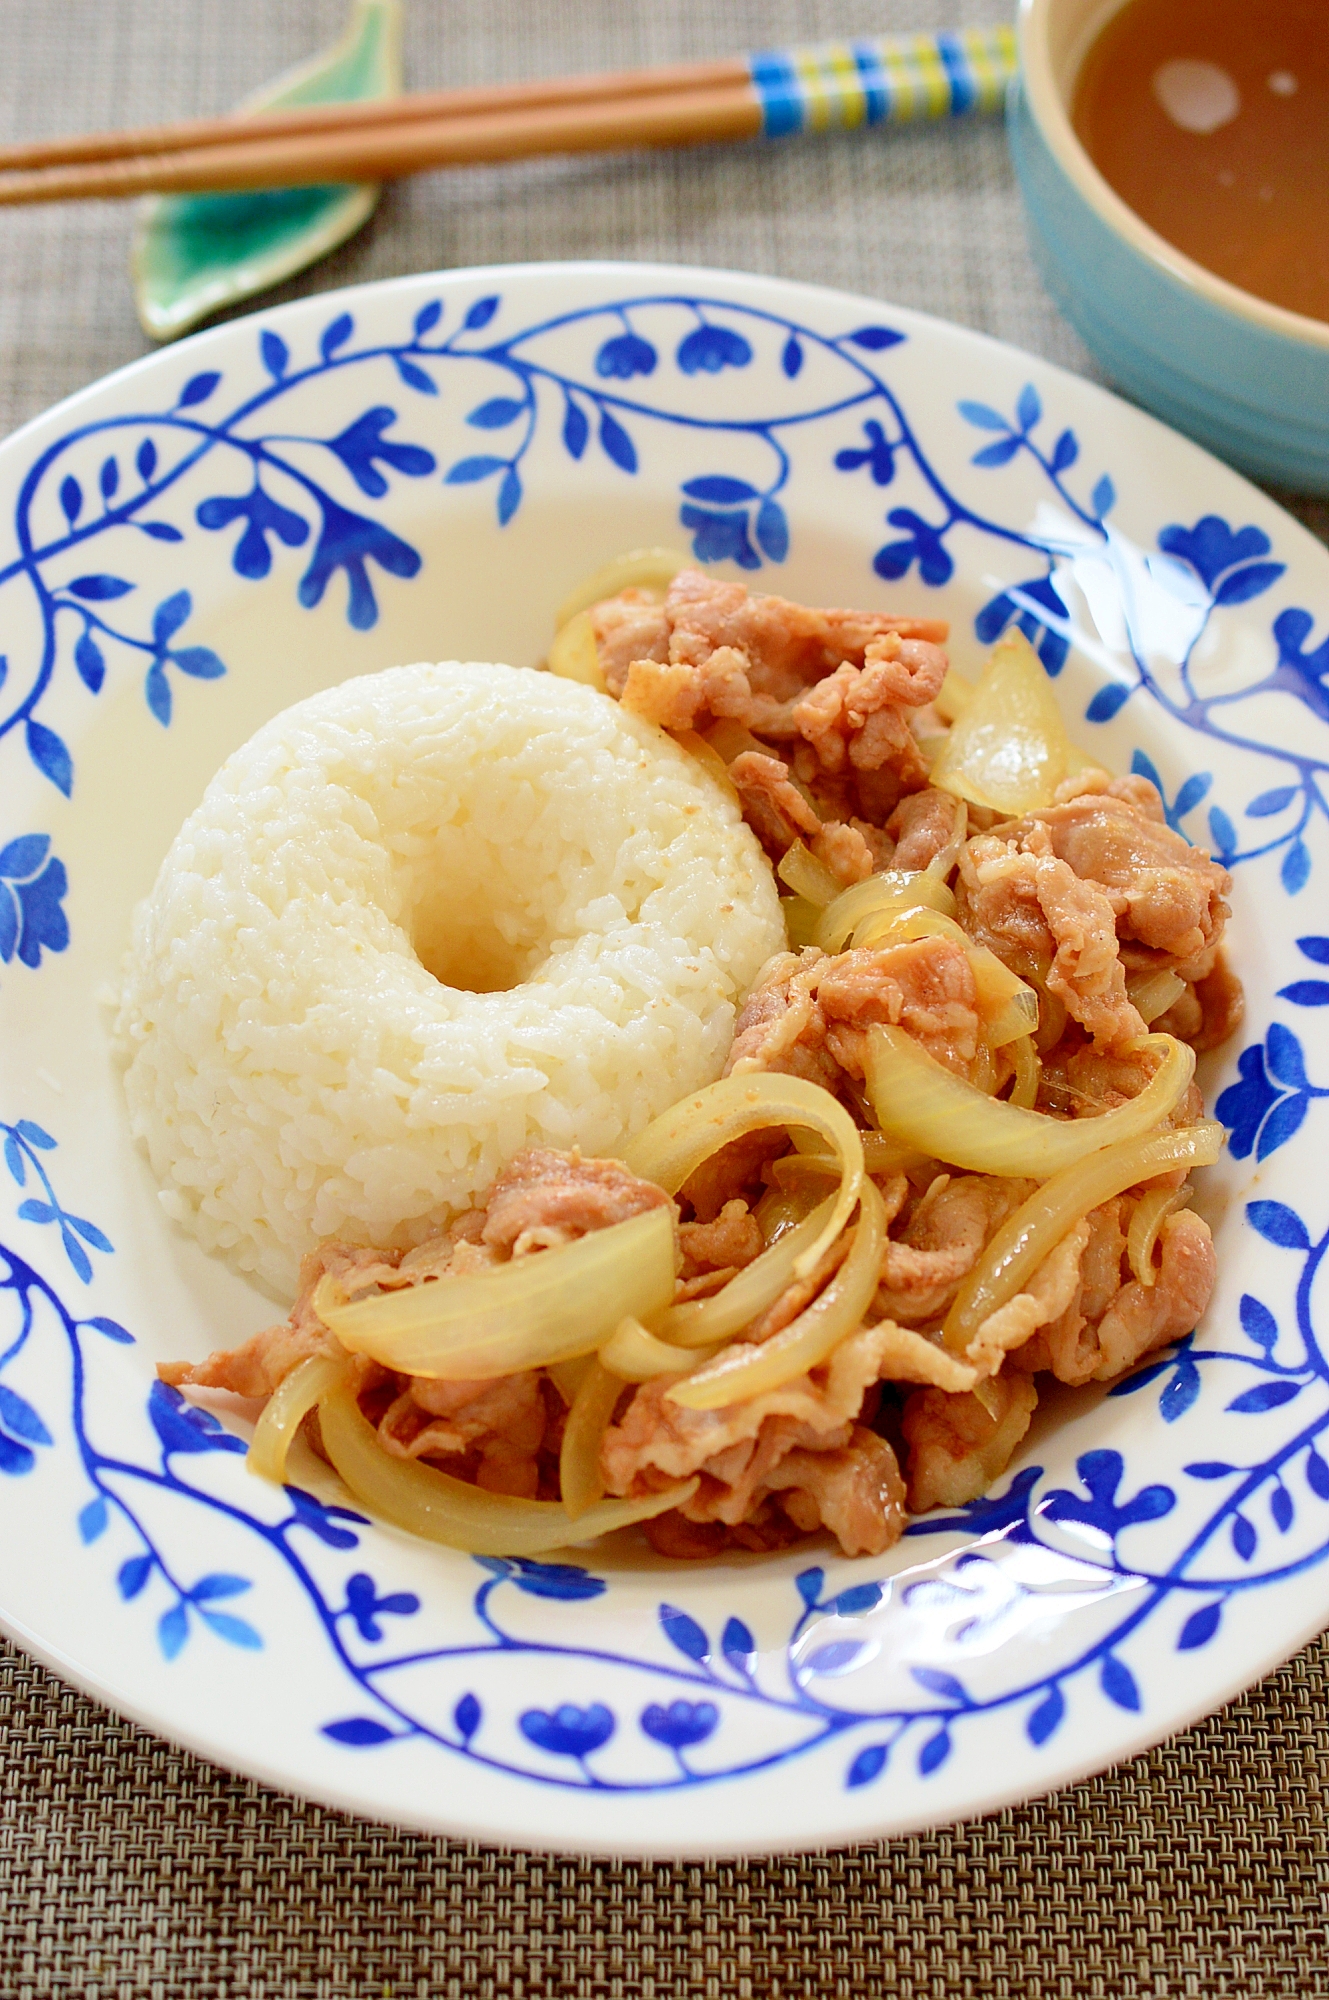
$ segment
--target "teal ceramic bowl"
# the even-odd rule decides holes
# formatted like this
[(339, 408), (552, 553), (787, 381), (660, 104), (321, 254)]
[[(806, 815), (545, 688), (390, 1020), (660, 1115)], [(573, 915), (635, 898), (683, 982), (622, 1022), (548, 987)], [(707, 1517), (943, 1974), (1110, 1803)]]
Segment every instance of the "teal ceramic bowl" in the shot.
[(1020, 78), (1010, 100), (1009, 137), (1041, 272), (1054, 298), (1113, 379), (1126, 393), (1245, 472), (1304, 492), (1329, 493), (1329, 324), (1275, 306), (1230, 284), (1190, 259), (1145, 224), (1117, 195), (1092, 163), (1072, 128), (1069, 111), (1078, 70), (1088, 47), (1124, 0), (1020, 0)]

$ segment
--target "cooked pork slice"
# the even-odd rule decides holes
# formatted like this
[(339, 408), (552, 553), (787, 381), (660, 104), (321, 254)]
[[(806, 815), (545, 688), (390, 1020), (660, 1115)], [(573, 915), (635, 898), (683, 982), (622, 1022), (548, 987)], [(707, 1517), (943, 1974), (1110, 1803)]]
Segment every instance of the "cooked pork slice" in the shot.
[(761, 1231), (745, 1200), (737, 1198), (727, 1201), (712, 1221), (682, 1223), (679, 1233), (684, 1257), (684, 1275), (689, 1278), (703, 1271), (742, 1268), (761, 1254), (765, 1246)]
[(1016, 1178), (940, 1174), (910, 1212), (899, 1238), (888, 1241), (876, 1298), (876, 1311), (910, 1327), (941, 1320), (985, 1245), (1033, 1189), (1034, 1183)]
[(1094, 882), (1108, 893), (1122, 943), (1132, 942), (1157, 955), (1157, 962), (1190, 981), (1204, 977), (1211, 969), (1229, 912), (1225, 900), (1232, 883), (1227, 871), (1169, 827), (1147, 802), (1106, 792), (1082, 796), (1034, 814), (1021, 824), (1020, 842), (1031, 841), (1040, 827), (1046, 831), (1052, 854), (1069, 865), (1081, 880)]
[[(885, 1441), (877, 1440), (865, 1459), (856, 1427), (867, 1393), (880, 1377), (883, 1356), (900, 1330), (888, 1326), (863, 1328), (842, 1342), (824, 1366), (747, 1402), (712, 1411), (691, 1410), (669, 1400), (667, 1392), (675, 1377), (660, 1377), (640, 1387), (602, 1443), (601, 1468), (611, 1494), (644, 1493), (698, 1473), (702, 1485), (682, 1511), (689, 1520), (737, 1527), (757, 1512), (770, 1493), (809, 1485), (803, 1458), (859, 1450), (857, 1471), (844, 1464), (826, 1477), (851, 1482), (831, 1504), (836, 1519), (818, 1515), (824, 1525), (851, 1533), (857, 1545), (845, 1553), (880, 1552), (902, 1532), (899, 1474), (888, 1479)], [(865, 1522), (860, 1503), (867, 1493), (881, 1512), (874, 1531)], [(779, 1469), (793, 1453), (799, 1461), (783, 1479)]]
[(779, 1496), (781, 1506), (796, 1526), (807, 1534), (823, 1527), (835, 1536), (845, 1556), (882, 1554), (903, 1533), (905, 1486), (890, 1443), (866, 1427), (855, 1424), (845, 1445), (833, 1450), (791, 1449), (766, 1477), (767, 1492)]
[(938, 1506), (957, 1506), (979, 1497), (1004, 1470), (1027, 1431), (1038, 1399), (1034, 1385), (1026, 1378), (1002, 1375), (984, 1385), (984, 1401), (972, 1393), (954, 1394), (928, 1387), (909, 1396), (904, 1406), (903, 1429), (908, 1446), (908, 1505), (911, 1512), (922, 1513)]
[(171, 1385), (217, 1388), (248, 1398), (268, 1398), (294, 1369), (315, 1355), (336, 1352), (338, 1347), (312, 1306), (313, 1293), (325, 1273), (334, 1277), (349, 1295), (381, 1285), (400, 1285), (400, 1254), (356, 1247), (332, 1241), (302, 1261), (300, 1293), (287, 1319), (259, 1332), (233, 1350), (217, 1350), (199, 1364), (174, 1363), (158, 1364), (158, 1377)]
[(489, 1191), (482, 1241), (499, 1252), (518, 1256), (572, 1241), (656, 1207), (669, 1205), (669, 1198), (660, 1188), (633, 1175), (619, 1162), (607, 1159), (583, 1159), (579, 1154), (532, 1148), (515, 1156)]
[(1094, 882), (1079, 879), (1068, 863), (1049, 853), (1027, 852), (997, 832), (972, 837), (961, 851), (957, 899), (961, 924), (977, 943), (987, 946), (1022, 978), (1040, 978), (1095, 1040), (1110, 1046), (1144, 1035), (1145, 1024), (1129, 998), (1119, 949), (1114, 908), (1106, 891)]
[(867, 1028), (876, 1023), (900, 1026), (941, 1063), (966, 1075), (978, 1049), (977, 994), (967, 952), (951, 938), (929, 937), (894, 946), (861, 948), (830, 957), (809, 946), (800, 954), (779, 954), (766, 964), (739, 1015), (726, 1073), (771, 1070), (804, 1076), (835, 1091), (845, 1076), (862, 1080)]
[(467, 1456), (476, 1461), (465, 1468), (479, 1487), (530, 1499), (539, 1488), (538, 1454), (544, 1445), (549, 1413), (539, 1370), (532, 1371), (488, 1381), (445, 1381), (397, 1376), (398, 1391), (377, 1423), (379, 1441), (390, 1455), (401, 1458), (439, 1460), (445, 1470), (458, 1470), (446, 1461)]
[(1193, 1331), (1209, 1302), (1215, 1277), (1215, 1255), (1210, 1231), (1202, 1218), (1185, 1208), (1165, 1219), (1160, 1232), (1153, 1285), (1142, 1284), (1133, 1275), (1126, 1257), (1126, 1230), (1137, 1198), (1129, 1194), (1094, 1209), (1074, 1234), (1080, 1238), (1078, 1282), (1057, 1314), (1042, 1315), (1028, 1340), (1014, 1345), (1007, 1356), (1007, 1367), (1030, 1373), (1047, 1370), (1067, 1384), (1114, 1380), (1150, 1352)]
[(886, 831), (895, 844), (890, 866), (905, 871), (923, 871), (951, 842), (964, 827), (965, 809), (963, 803), (947, 792), (929, 786), (902, 798), (886, 823)]

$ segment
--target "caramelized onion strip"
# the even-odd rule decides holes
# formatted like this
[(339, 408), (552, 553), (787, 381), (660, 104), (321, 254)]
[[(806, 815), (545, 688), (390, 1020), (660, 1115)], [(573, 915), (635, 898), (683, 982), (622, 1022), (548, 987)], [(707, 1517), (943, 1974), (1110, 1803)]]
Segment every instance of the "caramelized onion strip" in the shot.
[(868, 1030), (865, 1069), (868, 1094), (882, 1130), (940, 1160), (976, 1172), (1043, 1180), (1109, 1145), (1152, 1131), (1175, 1107), (1192, 1081), (1195, 1051), (1170, 1036), (1152, 1035), (1133, 1045), (1140, 1050), (1155, 1049), (1163, 1059), (1139, 1096), (1109, 1111), (1084, 1119), (1063, 1120), (988, 1096), (929, 1056), (903, 1029), (876, 1024)]
[(953, 1352), (964, 1353), (986, 1318), (1014, 1297), (1069, 1230), (1089, 1212), (1127, 1189), (1179, 1167), (1210, 1165), (1220, 1156), (1224, 1135), (1221, 1124), (1207, 1122), (1125, 1140), (1103, 1149), (1046, 1180), (995, 1234), (960, 1287), (943, 1327), (944, 1342)]
[(822, 913), (813, 941), (830, 954), (840, 952), (861, 923), (869, 918), (926, 905), (949, 917), (954, 915), (954, 896), (944, 883), (922, 871), (884, 870), (842, 891)]
[(710, 1362), (666, 1391), (666, 1398), (690, 1409), (715, 1409), (751, 1399), (785, 1384), (825, 1361), (837, 1345), (859, 1326), (876, 1290), (887, 1239), (886, 1208), (873, 1182), (865, 1180), (855, 1237), (845, 1261), (820, 1294), (786, 1328), (762, 1344), (738, 1343), (726, 1348)]
[[(799, 1256), (794, 1275), (806, 1275), (844, 1229), (858, 1199), (864, 1175), (862, 1142), (854, 1121), (844, 1107), (822, 1087), (798, 1077), (756, 1070), (734, 1074), (675, 1105), (630, 1142), (623, 1155), (629, 1170), (675, 1195), (700, 1165), (723, 1146), (750, 1133), (773, 1128), (806, 1127), (826, 1141), (840, 1162), (841, 1184), (821, 1233)], [(650, 1311), (630, 1306), (623, 1310), (646, 1320)]]
[[(800, 1223), (784, 1231), (777, 1240), (712, 1296), (671, 1306), (653, 1318), (652, 1328), (659, 1340), (687, 1350), (725, 1342), (774, 1304), (797, 1274), (797, 1268), (805, 1253), (820, 1240), (834, 1206), (833, 1198), (826, 1198)], [(828, 1156), (825, 1163), (828, 1173), (838, 1171)]]
[(563, 1505), (571, 1519), (577, 1520), (604, 1497), (604, 1482), (600, 1466), (600, 1445), (625, 1384), (622, 1378), (608, 1371), (597, 1359), (592, 1361), (584, 1374), (567, 1413), (560, 1451), (560, 1492)]
[(344, 1356), (315, 1355), (296, 1366), (269, 1398), (258, 1418), (246, 1458), (247, 1470), (281, 1485), (284, 1480), (287, 1454), (305, 1416), (341, 1377), (346, 1367)]
[(1189, 1200), (1191, 1191), (1187, 1185), (1180, 1188), (1149, 1189), (1141, 1196), (1132, 1215), (1127, 1232), (1127, 1256), (1134, 1276), (1145, 1288), (1152, 1288), (1156, 1282), (1158, 1273), (1153, 1261), (1153, 1253), (1165, 1219)]
[(319, 1403), (322, 1439), (329, 1458), (349, 1490), (374, 1514), (429, 1540), (478, 1555), (536, 1556), (558, 1548), (589, 1542), (602, 1534), (652, 1518), (685, 1502), (697, 1489), (695, 1479), (636, 1500), (598, 1501), (573, 1521), (562, 1503), (531, 1501), (485, 1491), (417, 1461), (393, 1459), (382, 1449), (372, 1425), (362, 1415), (350, 1385), (343, 1379)]
[(626, 1314), (650, 1315), (672, 1300), (675, 1276), (674, 1210), (665, 1204), (561, 1246), (522, 1257), (492, 1269), (456, 1276), (347, 1303), (333, 1281), (322, 1279), (313, 1299), (315, 1310), (348, 1351), (366, 1354), (393, 1370), (445, 1380), (491, 1379), (593, 1352)]

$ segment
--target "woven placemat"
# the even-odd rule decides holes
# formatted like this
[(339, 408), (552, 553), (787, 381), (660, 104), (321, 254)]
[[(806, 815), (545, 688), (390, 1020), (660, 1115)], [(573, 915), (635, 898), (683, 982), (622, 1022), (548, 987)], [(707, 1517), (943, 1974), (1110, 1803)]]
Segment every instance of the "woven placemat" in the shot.
[[(1009, 2000), (1318, 1995), (1329, 1988), (1326, 1643), (1322, 1640), (1219, 1715), (1112, 1774), (957, 1830), (812, 1858), (686, 1866), (581, 1864), (402, 1835), (288, 1800), (169, 1748), (1, 1647), (0, 1990), (6, 2000), (72, 1993), (94, 2000), (278, 2000), (348, 1996), (789, 1995), (1009, 1996)], [(420, 269), (532, 258), (662, 258), (756, 270), (868, 292), (978, 327), (1092, 376), (1098, 372), (1035, 278), (1000, 128), (976, 124), (750, 148), (526, 165), (427, 177), (388, 192), (370, 229), (279, 297)], [(217, 111), (339, 32), (343, 0), (0, 0), (0, 120), (12, 136)], [(415, 86), (689, 58), (818, 37), (1001, 18), (1001, 0), (727, 0), (408, 0), (409, 79)], [(0, 214), (0, 429), (8, 429), (145, 349), (124, 274), (129, 217), (112, 205)], [(1291, 499), (1294, 511), (1329, 541), (1329, 506)]]

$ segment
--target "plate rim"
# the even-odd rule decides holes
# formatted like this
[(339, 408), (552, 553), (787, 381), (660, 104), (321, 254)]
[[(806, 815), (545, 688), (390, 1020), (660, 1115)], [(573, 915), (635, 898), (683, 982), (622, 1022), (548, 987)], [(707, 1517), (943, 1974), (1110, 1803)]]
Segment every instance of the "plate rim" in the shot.
[[(538, 279), (611, 280), (638, 287), (662, 280), (844, 304), (887, 312), (916, 334), (937, 334), (1030, 364), (1040, 379), (1065, 382), (1107, 411), (1124, 406), (1175, 448), (1179, 445), (1222, 472), (1224, 489), (1248, 494), (1262, 512), (1274, 514), (1300, 552), (1322, 566), (1329, 587), (1329, 549), (1269, 494), (1204, 448), (1102, 385), (993, 335), (861, 293), (758, 273), (653, 261), (580, 259), (479, 265), (441, 271), (399, 274), (259, 308), (128, 362), (29, 419), (0, 444), (0, 463), (18, 456), (43, 429), (143, 376), (160, 375), (174, 360), (245, 339), (258, 321), (279, 326), (320, 316), (359, 299), (409, 295), (431, 285), (458, 291), (471, 284)], [(1221, 1708), (1295, 1655), (1329, 1622), (1318, 1610), (1296, 1623), (1296, 1638), (1288, 1645), (1285, 1628), (1255, 1677), (1242, 1668), (1206, 1679), (1204, 1692), (1152, 1724), (1146, 1712), (1106, 1763), (1100, 1750), (1068, 1759), (1043, 1783), (1026, 1758), (1021, 1779), (978, 1790), (962, 1812), (847, 1814), (846, 1830), (812, 1842), (793, 1833), (764, 1841), (707, 1840), (589, 1844), (580, 1837), (541, 1836), (533, 1851), (618, 1858), (719, 1858), (821, 1851), (839, 1843), (924, 1831), (986, 1815), (1113, 1769)], [(455, 1813), (374, 1812), (359, 1797), (334, 1785), (293, 1778), (264, 1764), (229, 1753), (204, 1732), (163, 1725), (150, 1704), (140, 1704), (76, 1662), (0, 1604), (0, 1631), (57, 1677), (153, 1734), (246, 1780), (380, 1824), (508, 1846), (522, 1845), (520, 1830), (504, 1833)]]

